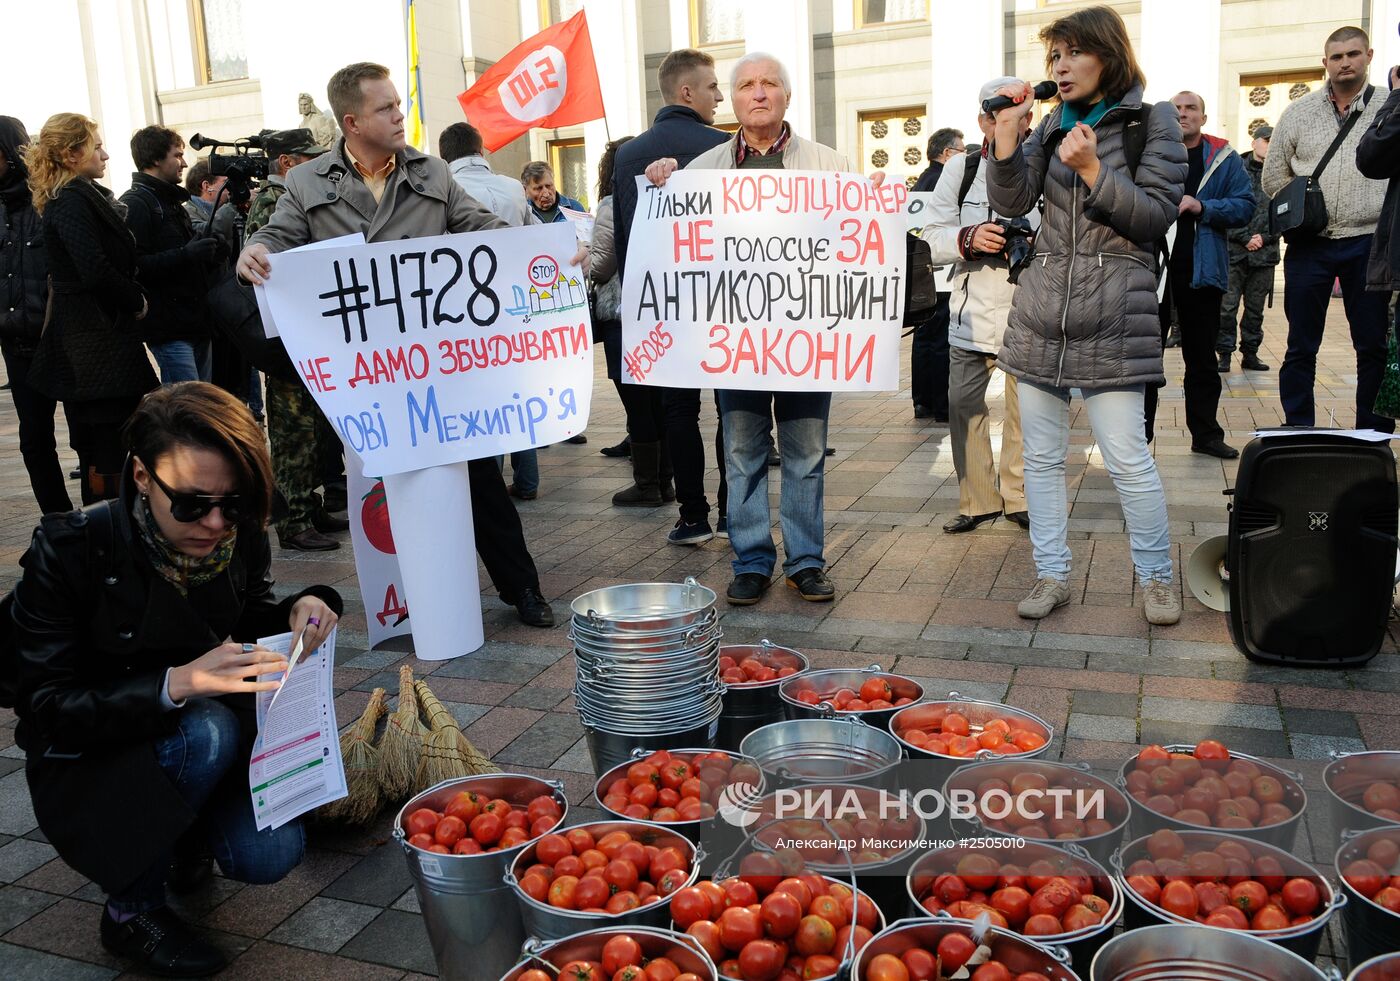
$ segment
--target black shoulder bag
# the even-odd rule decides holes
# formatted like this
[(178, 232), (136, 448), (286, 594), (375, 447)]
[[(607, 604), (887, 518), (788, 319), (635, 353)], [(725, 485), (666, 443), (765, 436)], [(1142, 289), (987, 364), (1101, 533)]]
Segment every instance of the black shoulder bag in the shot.
[(1374, 92), (1374, 86), (1368, 85), (1363, 97), (1361, 109), (1350, 113), (1312, 175), (1295, 177), (1270, 200), (1269, 208), (1271, 233), (1282, 237), (1291, 243), (1317, 236), (1327, 227), (1329, 217), (1320, 181), (1320, 177), (1343, 142), (1362, 115)]

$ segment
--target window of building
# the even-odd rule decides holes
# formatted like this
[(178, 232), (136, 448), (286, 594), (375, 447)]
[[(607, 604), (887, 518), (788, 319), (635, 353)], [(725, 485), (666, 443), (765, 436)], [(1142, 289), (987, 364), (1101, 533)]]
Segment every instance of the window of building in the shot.
[(556, 190), (561, 194), (575, 199), (589, 206), (591, 184), (585, 157), (585, 145), (582, 137), (549, 141), (548, 146), (548, 159), (554, 173)]
[(190, 0), (191, 21), (197, 65), (197, 78), (204, 84), (248, 78), (248, 69), (243, 0)]
[(545, 27), (568, 20), (584, 8), (584, 0), (540, 0), (540, 8), (541, 26)]
[(1239, 94), (1239, 127), (1242, 132), (1236, 138), (1239, 142), (1252, 135), (1262, 125), (1274, 126), (1289, 103), (1315, 90), (1323, 84), (1325, 76), (1321, 69), (1301, 71), (1245, 75), (1240, 77)]
[(743, 0), (692, 0), (690, 5), (692, 36), (696, 45), (709, 45), (743, 40), (744, 34)]
[(857, 26), (868, 26), (928, 20), (928, 0), (855, 0)]
[(925, 151), (929, 134), (926, 106), (911, 107), (863, 112), (859, 114), (859, 164), (855, 169), (859, 172), (867, 173), (873, 170), (883, 170), (904, 176), (907, 184), (911, 187), (926, 166)]

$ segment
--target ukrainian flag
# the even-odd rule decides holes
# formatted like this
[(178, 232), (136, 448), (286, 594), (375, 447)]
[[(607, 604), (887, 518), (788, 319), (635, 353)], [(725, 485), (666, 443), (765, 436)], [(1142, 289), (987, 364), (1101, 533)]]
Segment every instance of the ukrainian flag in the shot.
[(416, 21), (415, 0), (405, 0), (406, 31), (408, 52), (408, 102), (406, 110), (406, 142), (411, 146), (421, 151), (426, 151), (425, 128), (422, 100), (420, 57)]

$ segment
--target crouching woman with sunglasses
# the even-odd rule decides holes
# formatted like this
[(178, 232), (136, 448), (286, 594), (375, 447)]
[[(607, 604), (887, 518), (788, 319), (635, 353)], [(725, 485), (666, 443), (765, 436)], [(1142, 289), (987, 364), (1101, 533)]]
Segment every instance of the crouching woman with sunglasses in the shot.
[(18, 662), (16, 742), (26, 751), (28, 782), (40, 828), (68, 865), (96, 882), (109, 896), (99, 924), (103, 946), (147, 972), (169, 976), (204, 976), (223, 967), (224, 957), (166, 907), (167, 886), (197, 886), (213, 855), (227, 877), (249, 883), (277, 882), (299, 863), (304, 851), (304, 832), (297, 821), (269, 831), (257, 831), (246, 776), (255, 727), (252, 692), (274, 689), (285, 659), (252, 643), (260, 636), (304, 631), (308, 651), (321, 643), (335, 623), (342, 604), (334, 589), (316, 585), (279, 602), (272, 594), (267, 524), (273, 481), (263, 434), (244, 404), (214, 385), (187, 381), (148, 394), (124, 427), (128, 456), (119, 499), (44, 517), (21, 564), (24, 574), (14, 593), (12, 630)]

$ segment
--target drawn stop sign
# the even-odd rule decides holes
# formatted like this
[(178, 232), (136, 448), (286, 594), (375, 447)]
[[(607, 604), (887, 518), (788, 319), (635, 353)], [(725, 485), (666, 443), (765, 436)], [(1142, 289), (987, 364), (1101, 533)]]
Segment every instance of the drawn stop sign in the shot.
[(524, 56), (515, 70), (497, 89), (502, 104), (510, 115), (519, 121), (529, 123), (549, 115), (557, 110), (565, 98), (567, 87), (567, 65), (563, 52), (553, 45), (546, 45)]

